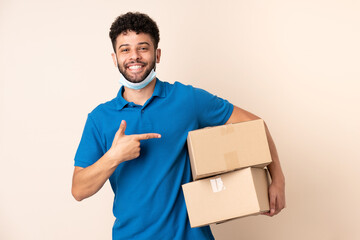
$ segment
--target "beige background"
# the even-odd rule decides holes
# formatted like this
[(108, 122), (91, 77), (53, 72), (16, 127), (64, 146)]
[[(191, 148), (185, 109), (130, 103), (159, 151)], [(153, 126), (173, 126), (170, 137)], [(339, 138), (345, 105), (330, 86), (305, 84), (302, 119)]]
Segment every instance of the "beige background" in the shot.
[(200, 87), (227, 99), (233, 103), (264, 118), (268, 124), (278, 148), (287, 182), (287, 208), (278, 216), (271, 218), (263, 216), (245, 218), (213, 227), (214, 234), (218, 240), (246, 239), (291, 240), (316, 239), (360, 239), (358, 225), (360, 195), (359, 191), (360, 131), (360, 56), (360, 2), (355, 0), (282, 0), (184, 1), (92, 1), (0, 0), (0, 240), (88, 239), (110, 239), (113, 220), (112, 211), (112, 193), (108, 183), (96, 196), (79, 203), (72, 198), (70, 191), (74, 156), (83, 128), (87, 114), (98, 104), (114, 97), (119, 88), (117, 70), (113, 67), (108, 29), (115, 17), (130, 10), (139, 10), (147, 13), (156, 20), (160, 28), (162, 56), (158, 69), (158, 77), (169, 82), (178, 81)]

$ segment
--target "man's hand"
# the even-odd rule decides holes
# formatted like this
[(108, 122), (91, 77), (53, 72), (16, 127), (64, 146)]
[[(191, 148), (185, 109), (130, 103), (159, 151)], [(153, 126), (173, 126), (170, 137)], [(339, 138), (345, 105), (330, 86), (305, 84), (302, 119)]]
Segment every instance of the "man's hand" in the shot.
[(115, 135), (113, 141), (112, 146), (109, 151), (110, 157), (115, 161), (119, 163), (130, 160), (134, 159), (140, 156), (140, 141), (155, 138), (161, 138), (161, 135), (156, 133), (137, 134), (133, 135), (125, 135), (126, 123), (123, 119), (119, 128)]
[(271, 216), (271, 217), (279, 213), (285, 206), (285, 184), (283, 183), (272, 182), (269, 187), (269, 195), (270, 207), (270, 211), (268, 212), (262, 214), (264, 215)]

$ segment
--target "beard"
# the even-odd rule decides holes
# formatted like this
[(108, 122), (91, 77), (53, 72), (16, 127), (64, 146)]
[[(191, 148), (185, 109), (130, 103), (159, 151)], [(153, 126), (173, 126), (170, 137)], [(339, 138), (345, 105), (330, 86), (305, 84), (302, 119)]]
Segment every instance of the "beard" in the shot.
[(119, 63), (118, 65), (118, 69), (120, 72), (126, 79), (127, 80), (132, 83), (139, 83), (143, 81), (149, 75), (153, 68), (155, 71), (156, 66), (155, 61), (156, 58), (154, 56), (154, 60), (149, 64), (144, 63), (146, 62), (136, 61), (130, 62), (133, 63), (141, 63), (145, 67), (149, 66), (142, 75), (134, 77), (126, 72), (126, 64), (124, 64), (121, 68)]

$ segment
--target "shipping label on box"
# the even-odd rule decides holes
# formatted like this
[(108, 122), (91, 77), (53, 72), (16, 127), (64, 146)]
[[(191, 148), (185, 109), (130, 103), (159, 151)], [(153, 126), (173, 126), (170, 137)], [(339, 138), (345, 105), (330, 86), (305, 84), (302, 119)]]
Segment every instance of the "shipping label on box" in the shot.
[(268, 187), (269, 183), (267, 169), (255, 168), (247, 168), (196, 181), (182, 185), (184, 195), (191, 227), (198, 227), (215, 223), (219, 223), (233, 219), (250, 215), (254, 215), (263, 212), (269, 211)]
[(195, 180), (251, 166), (264, 167), (271, 163), (272, 160), (266, 134), (265, 125), (263, 120), (260, 119), (256, 120), (207, 128), (191, 131), (188, 134), (187, 142), (193, 178)]

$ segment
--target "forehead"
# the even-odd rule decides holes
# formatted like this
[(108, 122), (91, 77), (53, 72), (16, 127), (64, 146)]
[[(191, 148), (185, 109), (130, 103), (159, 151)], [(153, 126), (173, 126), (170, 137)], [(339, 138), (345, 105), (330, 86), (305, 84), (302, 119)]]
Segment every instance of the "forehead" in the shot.
[(150, 34), (144, 33), (137, 33), (133, 31), (127, 31), (118, 35), (116, 39), (116, 45), (117, 49), (120, 45), (125, 45), (123, 44), (130, 45), (138, 45), (139, 43), (143, 43), (145, 42), (149, 44), (149, 45), (153, 45), (153, 42), (151, 37)]

